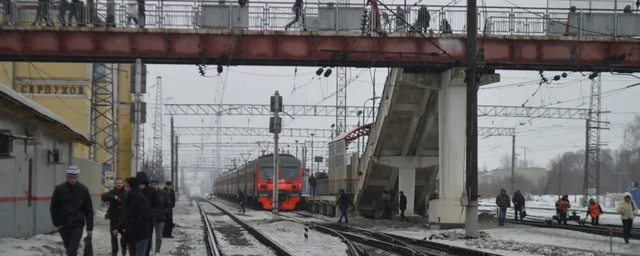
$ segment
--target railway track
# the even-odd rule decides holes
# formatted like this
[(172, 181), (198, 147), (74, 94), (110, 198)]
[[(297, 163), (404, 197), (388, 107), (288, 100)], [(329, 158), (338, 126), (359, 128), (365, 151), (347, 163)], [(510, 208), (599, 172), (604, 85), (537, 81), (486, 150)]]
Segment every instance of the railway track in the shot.
[[(520, 220), (516, 221), (513, 214), (508, 213), (507, 216), (506, 222), (514, 224), (518, 224), (525, 225), (542, 228), (549, 228), (562, 229), (569, 230), (598, 235), (609, 236), (609, 230), (613, 229), (614, 233), (613, 236), (618, 237), (622, 237), (623, 228), (622, 226), (614, 225), (603, 224), (595, 226), (588, 224), (574, 224), (560, 225), (554, 220), (550, 218), (546, 218), (538, 216), (527, 216), (524, 220)], [(633, 239), (640, 239), (640, 228), (632, 228), (631, 237)], [(481, 211), (484, 212), (494, 213), (494, 211)]]
[(216, 240), (215, 234), (211, 225), (209, 221), (206, 213), (199, 200), (195, 200), (199, 209), (202, 219), (204, 226), (204, 232), (205, 242), (207, 249), (207, 256), (221, 256), (222, 254), (218, 245), (217, 238)]
[(292, 256), (294, 255), (285, 248), (277, 243), (261, 232), (240, 219), (222, 207), (219, 206), (208, 200), (209, 199), (200, 199), (209, 204), (217, 209), (229, 217), (248, 232), (250, 234), (261, 243), (271, 249), (276, 255), (281, 256)]

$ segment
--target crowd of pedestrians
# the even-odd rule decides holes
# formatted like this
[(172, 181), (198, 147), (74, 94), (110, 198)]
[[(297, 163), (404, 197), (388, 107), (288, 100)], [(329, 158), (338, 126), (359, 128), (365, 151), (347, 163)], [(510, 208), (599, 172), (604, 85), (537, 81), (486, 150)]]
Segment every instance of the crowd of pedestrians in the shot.
[[(164, 188), (160, 188), (158, 180), (150, 179), (146, 173), (138, 172), (135, 177), (124, 180), (118, 177), (114, 181), (114, 188), (102, 195), (100, 199), (109, 205), (105, 217), (109, 222), (109, 229), (111, 237), (111, 250), (110, 255), (115, 256), (119, 254), (123, 255), (140, 256), (159, 255), (163, 238), (172, 238), (173, 220), (172, 210), (175, 206), (175, 193), (172, 188), (172, 181), (167, 181)], [(91, 239), (93, 234), (94, 218), (94, 212), (90, 193), (88, 188), (79, 182), (80, 168), (70, 165), (66, 171), (66, 181), (55, 187), (50, 204), (50, 211), (52, 222), (62, 239), (67, 256), (77, 256), (84, 229), (88, 234), (85, 238), (85, 255), (92, 252)], [(155, 232), (155, 240), (152, 239)]]

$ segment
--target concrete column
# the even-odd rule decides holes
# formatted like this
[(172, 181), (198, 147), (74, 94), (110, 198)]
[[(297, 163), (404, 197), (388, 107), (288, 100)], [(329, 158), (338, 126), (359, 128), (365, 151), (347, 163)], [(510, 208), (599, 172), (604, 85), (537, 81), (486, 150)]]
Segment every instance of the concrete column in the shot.
[(456, 78), (452, 73), (456, 69), (443, 72), (440, 85), (438, 107), (439, 143), (439, 199), (430, 202), (428, 213), (430, 223), (443, 223), (442, 227), (450, 223), (452, 227), (458, 227), (465, 224), (465, 216), (460, 201), (464, 185), (465, 141), (466, 117), (466, 88), (463, 79)]
[(407, 208), (405, 212), (405, 216), (414, 215), (415, 188), (416, 176), (415, 174), (417, 169), (413, 168), (399, 168), (398, 177), (399, 186), (399, 190), (403, 192), (407, 199)]

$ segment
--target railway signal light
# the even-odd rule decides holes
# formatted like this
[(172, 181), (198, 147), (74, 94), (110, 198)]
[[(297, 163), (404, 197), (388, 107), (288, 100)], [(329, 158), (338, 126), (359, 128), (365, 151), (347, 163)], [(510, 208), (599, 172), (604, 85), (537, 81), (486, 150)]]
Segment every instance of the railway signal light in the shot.
[(281, 133), (282, 125), (282, 118), (280, 117), (270, 117), (269, 127), (269, 131), (270, 133), (279, 134)]
[(271, 96), (270, 103), (270, 111), (275, 113), (276, 112), (282, 112), (283, 110), (282, 96), (276, 93), (276, 95)]

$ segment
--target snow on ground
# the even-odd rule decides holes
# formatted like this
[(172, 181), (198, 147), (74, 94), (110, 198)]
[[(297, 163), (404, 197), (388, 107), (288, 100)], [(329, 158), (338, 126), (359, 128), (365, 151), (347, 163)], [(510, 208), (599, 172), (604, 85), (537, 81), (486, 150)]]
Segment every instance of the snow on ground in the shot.
[(284, 247), (295, 255), (316, 256), (323, 256), (330, 255), (334, 256), (346, 255), (347, 248), (345, 244), (338, 238), (321, 233), (314, 230), (308, 229), (308, 239), (305, 239), (304, 235), (305, 231), (305, 226), (298, 223), (287, 221), (278, 221), (271, 223), (257, 223), (254, 227), (266, 234), (273, 240)]
[[(552, 218), (552, 216), (556, 214), (555, 209), (549, 209), (547, 210), (526, 208), (527, 216), (535, 218), (535, 220), (542, 219)], [(600, 216), (599, 223), (602, 224), (622, 226), (622, 223), (619, 215), (605, 214)], [(497, 212), (497, 206), (480, 206), (478, 210), (488, 212), (493, 214)], [(514, 218), (514, 212), (513, 208), (507, 209), (507, 218)], [(640, 228), (640, 217), (636, 217), (636, 221), (634, 221), (633, 226)], [(578, 213), (581, 219), (585, 219), (586, 213)], [(589, 224), (591, 220), (590, 216), (587, 221)]]
[[(283, 220), (272, 221), (272, 214), (268, 211), (258, 211), (246, 208), (246, 213), (239, 213), (238, 208), (234, 203), (219, 199), (214, 201), (218, 206), (222, 207), (250, 225), (269, 236), (273, 240), (291, 252), (295, 255), (316, 256), (334, 255), (338, 256), (346, 254), (347, 247), (340, 239), (318, 232), (314, 230), (308, 229), (308, 239), (304, 239), (305, 227), (303, 224), (287, 221), (284, 219), (294, 219), (289, 216), (295, 216), (298, 214), (292, 213), (283, 213)], [(298, 215), (296, 219), (305, 219)]]
[(252, 255), (271, 256), (276, 254), (261, 243), (228, 216), (216, 208), (208, 204), (204, 203), (203, 206), (208, 216), (210, 223), (213, 227), (217, 242), (221, 251), (224, 255), (245, 256)]
[[(207, 255), (204, 250), (197, 250), (204, 247), (202, 225), (197, 211), (192, 212), (187, 205), (182, 204), (185, 200), (183, 199), (174, 210), (174, 221), (179, 227), (174, 230), (174, 239), (163, 239), (163, 243), (161, 249), (161, 256), (174, 255), (178, 256), (187, 255)], [(41, 234), (27, 239), (13, 238), (4, 238), (0, 239), (0, 255), (23, 256), (61, 256), (66, 255), (61, 239), (58, 233), (51, 234)], [(109, 221), (104, 218), (106, 208), (95, 211), (94, 222), (94, 226), (92, 242), (94, 255), (99, 256), (109, 256), (111, 252), (111, 244), (109, 232)], [(84, 243), (80, 243), (79, 255), (82, 255)], [(86, 237), (86, 230), (82, 236)], [(193, 214), (198, 218), (192, 218)], [(199, 228), (195, 227), (199, 224)], [(193, 229), (196, 231), (189, 231)]]

